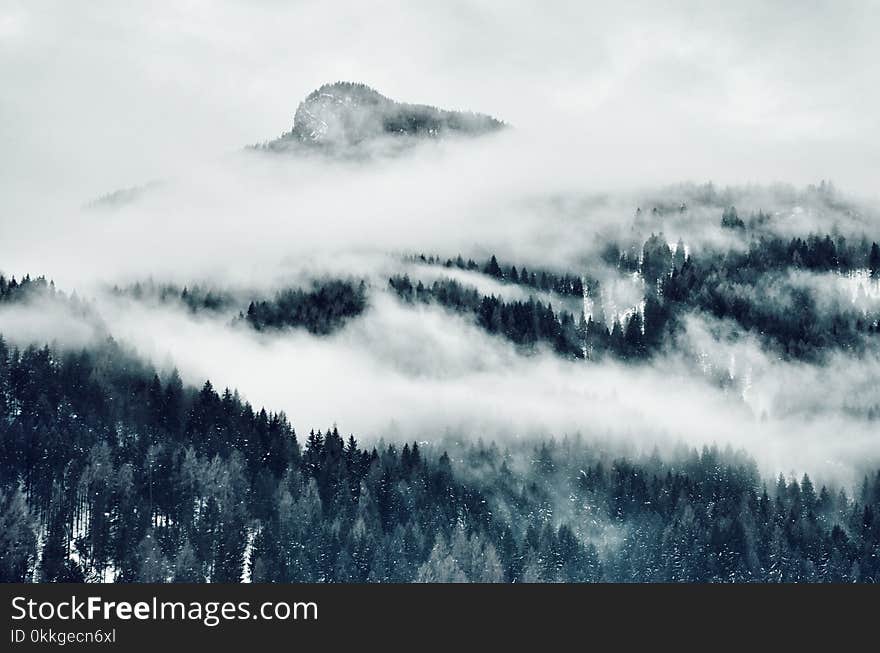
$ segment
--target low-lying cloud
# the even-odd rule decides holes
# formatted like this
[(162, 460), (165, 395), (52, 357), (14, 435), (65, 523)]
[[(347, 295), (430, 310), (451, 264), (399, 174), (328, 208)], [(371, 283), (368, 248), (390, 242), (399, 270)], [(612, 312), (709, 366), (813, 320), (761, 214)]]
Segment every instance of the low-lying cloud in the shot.
[[(792, 238), (814, 231), (875, 239), (880, 227), (871, 176), (878, 164), (876, 11), (825, 4), (806, 15), (798, 7), (754, 5), (762, 20), (681, 5), (614, 10), (561, 2), (541, 12), (522, 3), (477, 6), (407, 3), (390, 23), (354, 2), (330, 12), (316, 3), (287, 7), (223, 2), (208, 21), (192, 19), (198, 4), (142, 10), (116, 5), (86, 11), (39, 1), (0, 9), (0, 141), (4, 150), (0, 190), (0, 271), (7, 275), (46, 274), (62, 288), (94, 298), (107, 331), (52, 303), (0, 307), (0, 333), (17, 344), (52, 341), (79, 347), (110, 332), (162, 367), (177, 366), (188, 382), (237, 387), (252, 403), (287, 412), (300, 430), (332, 424), (367, 437), (509, 437), (580, 432), (650, 447), (661, 441), (742, 445), (774, 471), (817, 469), (852, 477), (862, 462), (880, 455), (869, 413), (879, 369), (874, 349), (861, 358), (836, 354), (821, 365), (780, 360), (754, 337), (702, 316), (691, 315), (676, 347), (645, 365), (565, 361), (547, 351), (525, 356), (508, 343), (435, 306), (406, 307), (385, 289), (390, 273), (453, 274), (509, 299), (521, 298), (521, 290), (473, 275), (403, 264), (401, 254), (500, 258), (507, 263), (571, 271), (601, 280), (615, 313), (638, 305), (643, 284), (631, 282), (600, 257), (605, 244), (640, 245), (653, 232), (694, 252), (747, 247), (741, 233), (720, 228), (721, 209), (734, 203), (743, 219), (760, 210), (771, 216), (765, 231)], [(483, 138), (429, 143), (398, 156), (347, 160), (243, 152), (242, 147), (288, 131), (296, 104), (317, 85), (340, 78), (369, 82), (393, 99), (493, 113), (514, 127)], [(150, 279), (263, 294), (325, 276), (366, 278), (371, 287), (368, 311), (328, 338), (294, 330), (259, 334), (228, 316), (194, 315), (177, 307), (113, 297), (106, 288)], [(810, 289), (828, 307), (855, 282), (803, 274), (786, 280)], [(97, 211), (89, 201), (116, 189), (144, 187)], [(803, 187), (831, 176), (850, 194)], [(575, 311), (578, 303), (540, 296)], [(869, 306), (877, 291), (864, 279)]]

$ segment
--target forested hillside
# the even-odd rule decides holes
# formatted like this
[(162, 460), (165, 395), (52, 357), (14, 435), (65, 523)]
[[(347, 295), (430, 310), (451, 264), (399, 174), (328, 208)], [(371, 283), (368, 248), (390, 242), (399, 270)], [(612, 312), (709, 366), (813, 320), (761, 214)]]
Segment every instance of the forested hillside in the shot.
[[(641, 285), (642, 302), (606, 314), (603, 282), (588, 275), (501, 263), (493, 254), (482, 265), (471, 259), (419, 255), (405, 258), (414, 271), (394, 274), (387, 281), (387, 288), (407, 304), (433, 304), (470, 316), (479, 327), (516, 344), (525, 353), (543, 344), (565, 358), (598, 360), (606, 356), (635, 362), (647, 360), (676, 339), (685, 316), (697, 314), (735, 322), (738, 328), (761, 339), (767, 347), (790, 359), (821, 361), (831, 352), (842, 350), (859, 354), (880, 330), (880, 305), (858, 296), (849, 301), (844, 292), (832, 302), (817, 293), (815, 275), (826, 275), (863, 284), (878, 280), (880, 273), (880, 246), (864, 238), (850, 243), (844, 236), (816, 235), (787, 239), (753, 232), (743, 249), (705, 249), (698, 253), (686, 253), (682, 242), (672, 246), (655, 233), (642, 243), (607, 244), (602, 254), (606, 262), (620, 278), (635, 277)], [(147, 281), (113, 291), (136, 300), (178, 301), (193, 312), (213, 312), (245, 323), (258, 330), (301, 327), (316, 335), (330, 334), (364, 313), (371, 291), (363, 279), (325, 278), (305, 287), (283, 288), (270, 297), (200, 286), (184, 287)], [(423, 267), (463, 271), (475, 278), (483, 277), (520, 291), (522, 299), (507, 299), (499, 293), (484, 294), (471, 284), (449, 276), (422, 280), (417, 276)], [(732, 208), (723, 211), (722, 228), (747, 230), (745, 224), (730, 226), (737, 212)], [(749, 224), (762, 223), (753, 215)], [(17, 293), (14, 284), (6, 293)]]
[(367, 306), (367, 292), (364, 280), (332, 279), (314, 280), (307, 288), (293, 287), (281, 289), (269, 298), (254, 291), (246, 292), (204, 287), (198, 284), (181, 288), (174, 284), (158, 284), (154, 281), (140, 282), (121, 288), (115, 285), (111, 292), (116, 296), (142, 301), (184, 306), (191, 312), (227, 316), (232, 322), (244, 322), (255, 330), (294, 328), (302, 328), (316, 335), (326, 335), (341, 328), (348, 320), (361, 314)]
[[(868, 237), (838, 232), (780, 235), (776, 217), (757, 210), (742, 218), (732, 204), (712, 213), (716, 239), (695, 246), (667, 240), (661, 228), (689, 217), (686, 202), (638, 210), (631, 233), (605, 239), (584, 264), (539, 265), (501, 256), (390, 255), (364, 269), (327, 266), (319, 276), (282, 276), (275, 285), (229, 286), (210, 278), (184, 285), (148, 278), (83, 299), (59, 290), (46, 277), (0, 277), (0, 309), (14, 333), (0, 343), (0, 581), (408, 582), (412, 581), (543, 582), (844, 582), (880, 581), (880, 469), (872, 456), (860, 461), (856, 485), (829, 474), (767, 475), (749, 452), (714, 446), (716, 432), (707, 425), (697, 449), (680, 443), (647, 456), (654, 431), (639, 449), (627, 445), (638, 437), (607, 438), (585, 411), (574, 429), (525, 435), (512, 427), (496, 428), (486, 439), (481, 425), (429, 430), (400, 421), (388, 435), (341, 433), (335, 424), (301, 423), (278, 408), (258, 406), (189, 372), (187, 385), (172, 363), (158, 367), (112, 332), (121, 315), (138, 306), (140, 321), (159, 308), (181, 328), (194, 323), (255, 344), (251, 357), (284, 343), (353, 343), (349, 355), (398, 356), (388, 342), (429, 350), (407, 328), (468, 329), (466, 338), (509, 353), (516, 361), (554, 361), (553, 373), (578, 375), (611, 364), (616, 374), (634, 373), (621, 388), (627, 394), (641, 372), (683, 358), (685, 374), (701, 376), (743, 415), (740, 427), (753, 428), (767, 420), (768, 401), (750, 399), (751, 368), (735, 380), (735, 354), (708, 373), (707, 356), (751, 342), (746, 359), (813, 370), (841, 369), (839, 361), (874, 360), (880, 328), (880, 247)], [(846, 392), (836, 411), (870, 427), (879, 412), (870, 371), (840, 384)], [(91, 325), (88, 337), (43, 339), (36, 316)], [(276, 385), (300, 373), (342, 380), (334, 366), (301, 371), (296, 357)], [(817, 415), (825, 398), (800, 406), (788, 394), (781, 410)], [(724, 331), (694, 345), (693, 321)], [(428, 375), (441, 358), (422, 353), (413, 374)], [(557, 411), (579, 410), (569, 399), (554, 404)], [(380, 409), (392, 421), (400, 406), (390, 403)]]
[(298, 435), (285, 415), (255, 408), (228, 389), (186, 387), (175, 372), (162, 376), (112, 339), (85, 351), (61, 351), (46, 347), (14, 348), (0, 341), (0, 540), (2, 581), (241, 581), (575, 581), (868, 581), (880, 579), (880, 469), (852, 495), (843, 488), (816, 487), (807, 474), (800, 479), (763, 479), (745, 453), (682, 449), (668, 459), (618, 456), (577, 437), (555, 442), (476, 443), (429, 442), (385, 443), (365, 448), (333, 427)]
[[(832, 306), (823, 308), (803, 275), (830, 274), (845, 278), (863, 270), (866, 280), (876, 280), (880, 274), (880, 246), (864, 238), (851, 244), (844, 236), (816, 235), (787, 239), (753, 233), (745, 249), (707, 250), (687, 255), (682, 241), (672, 247), (659, 235), (653, 234), (643, 243), (623, 247), (609, 242), (603, 253), (606, 262), (622, 274), (635, 275), (644, 285), (642, 305), (636, 309), (606, 316), (602, 304), (603, 290), (600, 281), (568, 272), (529, 271), (524, 267), (502, 265), (493, 254), (483, 265), (459, 256), (454, 260), (420, 255), (414, 261), (479, 273), (529, 292), (540, 291), (561, 296), (583, 297), (591, 312), (577, 316), (564, 309), (557, 310), (533, 296), (525, 301), (507, 301), (496, 295), (481, 295), (477, 290), (451, 278), (426, 284), (405, 274), (389, 278), (389, 286), (406, 302), (433, 302), (458, 312), (474, 313), (476, 323), (489, 332), (502, 335), (517, 344), (530, 346), (545, 341), (561, 356), (596, 359), (608, 355), (627, 360), (646, 360), (674, 338), (685, 315), (697, 313), (734, 321), (743, 331), (756, 334), (772, 349), (794, 359), (820, 360), (830, 352), (842, 349), (857, 353), (880, 331), (880, 307), (842, 297)], [(732, 207), (722, 212), (722, 228), (746, 229)], [(754, 215), (749, 224), (761, 223)]]
[[(428, 2), (323, 4), (310, 2), (114, 3), (112, 11), (57, 0), (0, 6), (0, 372), (0, 582), (177, 583), (880, 583), (880, 101), (880, 3), (575, 3)], [(230, 641), (245, 623), (269, 636), (322, 601), (320, 593), (272, 603), (276, 612), (214, 630)], [(31, 613), (12, 639), (40, 639), (52, 620)], [(363, 622), (395, 625), (380, 601)], [(539, 610), (574, 623), (551, 598)], [(467, 613), (492, 633), (491, 610)], [(70, 629), (63, 641), (106, 635)], [(630, 623), (647, 622), (627, 608)]]

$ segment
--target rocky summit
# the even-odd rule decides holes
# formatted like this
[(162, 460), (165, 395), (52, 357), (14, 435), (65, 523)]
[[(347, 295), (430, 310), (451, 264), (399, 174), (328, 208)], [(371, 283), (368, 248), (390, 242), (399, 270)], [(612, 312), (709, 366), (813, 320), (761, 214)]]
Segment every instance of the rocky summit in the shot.
[(476, 136), (499, 130), (504, 127), (504, 122), (485, 114), (440, 109), (433, 106), (398, 102), (387, 97), (365, 84), (346, 82), (338, 82), (322, 86), (308, 95), (297, 108), (292, 129), (277, 139), (268, 143), (263, 147), (273, 150), (282, 150), (303, 145), (340, 149), (356, 147), (386, 139), (411, 142), (417, 139), (432, 139), (451, 135)]

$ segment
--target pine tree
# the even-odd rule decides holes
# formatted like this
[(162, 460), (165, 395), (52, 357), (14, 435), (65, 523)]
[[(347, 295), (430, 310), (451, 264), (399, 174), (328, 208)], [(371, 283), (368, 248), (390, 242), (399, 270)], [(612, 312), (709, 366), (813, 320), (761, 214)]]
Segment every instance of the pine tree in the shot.
[(168, 571), (168, 566), (167, 561), (156, 539), (154, 532), (150, 529), (138, 546), (139, 569), (138, 580), (147, 583), (158, 583), (167, 581)]
[(200, 569), (200, 565), (196, 557), (195, 552), (187, 539), (180, 548), (174, 560), (173, 573), (173, 581), (179, 583), (195, 583), (204, 582), (204, 577)]
[(492, 255), (482, 271), (489, 276), (495, 277), (499, 279), (503, 277), (503, 272), (495, 256), (496, 255)]
[(21, 583), (32, 579), (37, 554), (37, 543), (34, 520), (27, 505), (25, 496), (20, 487), (16, 487), (11, 490), (0, 492), (0, 582), (9, 583)]
[(880, 277), (880, 248), (875, 241), (871, 246), (868, 261), (868, 267), (871, 277), (875, 279)]

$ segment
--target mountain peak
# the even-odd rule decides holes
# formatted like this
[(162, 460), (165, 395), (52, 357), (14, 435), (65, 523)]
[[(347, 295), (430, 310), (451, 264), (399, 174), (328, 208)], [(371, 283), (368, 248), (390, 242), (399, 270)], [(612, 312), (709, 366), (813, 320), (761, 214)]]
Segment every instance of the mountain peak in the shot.
[(429, 105), (403, 103), (390, 99), (365, 84), (340, 81), (323, 85), (309, 94), (299, 105), (295, 113), (293, 129), (278, 139), (265, 145), (267, 149), (280, 150), (299, 145), (328, 147), (334, 149), (346, 149), (384, 138), (409, 141), (415, 139), (438, 138), (450, 135), (475, 136), (495, 131), (503, 127), (504, 123), (488, 115), (440, 109)]

